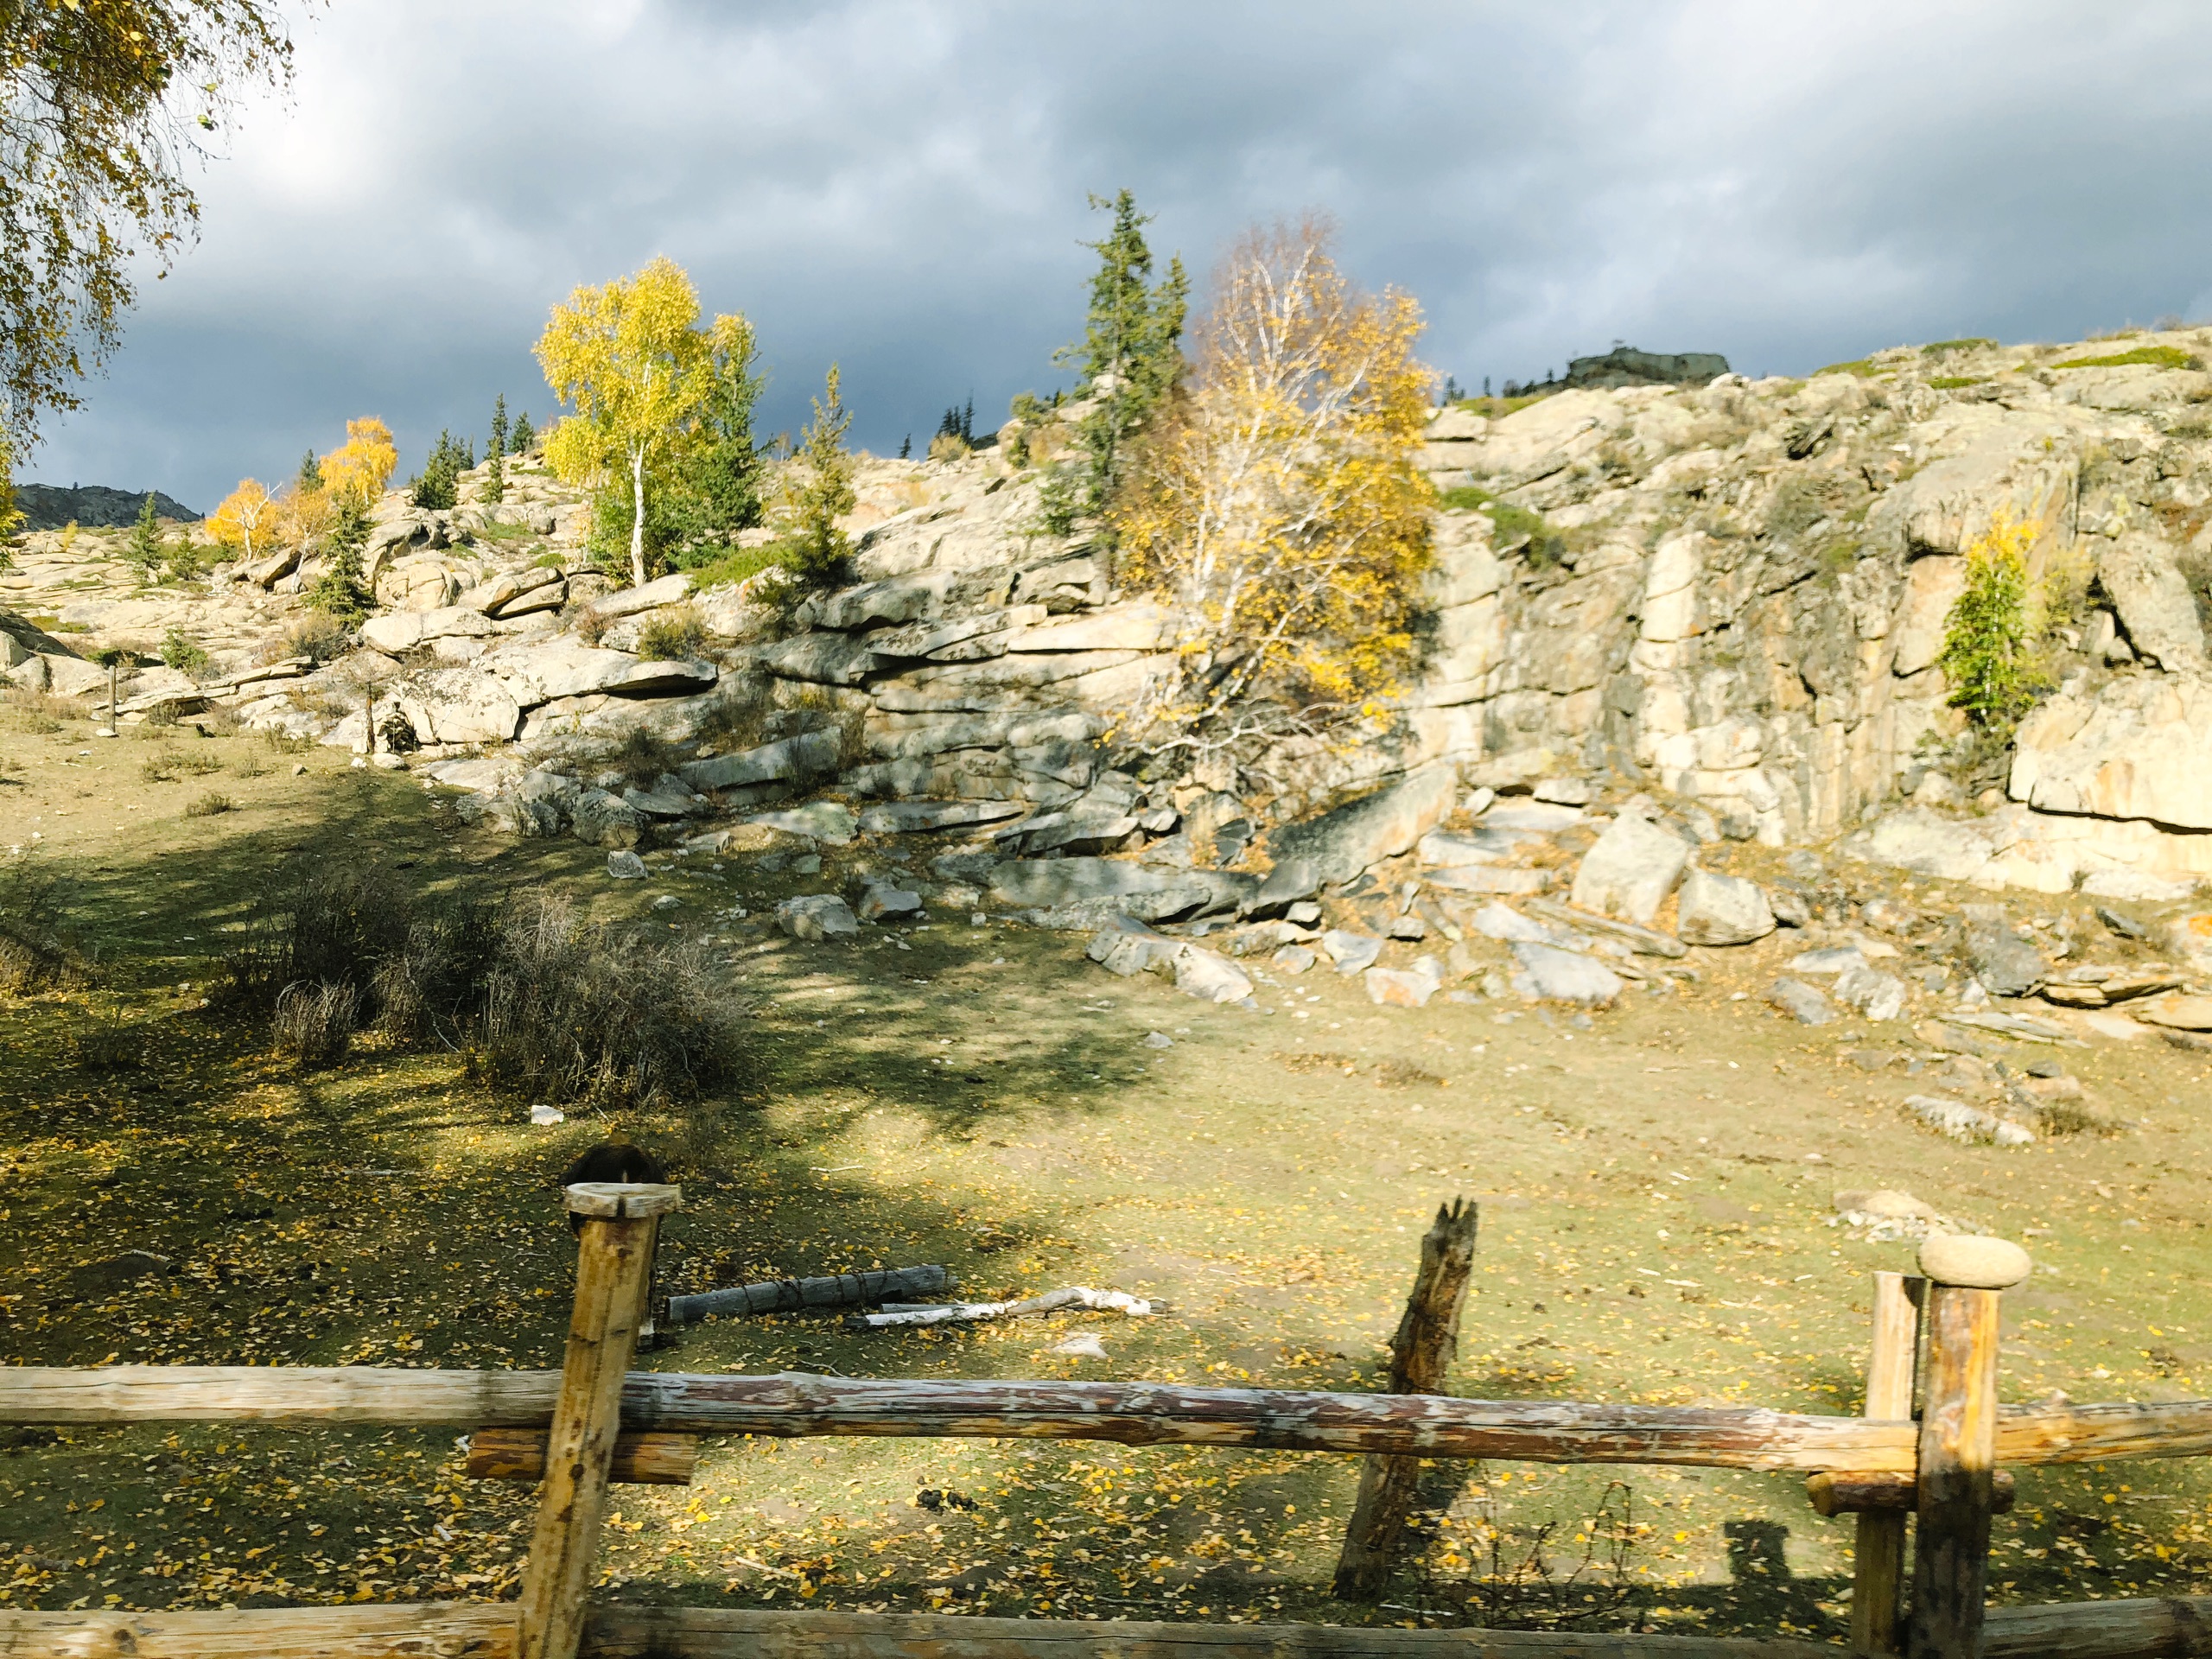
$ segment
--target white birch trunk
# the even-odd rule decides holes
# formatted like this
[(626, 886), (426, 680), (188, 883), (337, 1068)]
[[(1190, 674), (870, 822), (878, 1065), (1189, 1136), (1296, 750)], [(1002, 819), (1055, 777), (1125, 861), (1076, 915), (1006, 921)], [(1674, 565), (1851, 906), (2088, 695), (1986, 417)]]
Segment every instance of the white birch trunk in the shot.
[(631, 543), (631, 561), (634, 587), (644, 587), (647, 581), (643, 544), (645, 505), (643, 471), (644, 445), (633, 446), (631, 454), (633, 484), (633, 522)]

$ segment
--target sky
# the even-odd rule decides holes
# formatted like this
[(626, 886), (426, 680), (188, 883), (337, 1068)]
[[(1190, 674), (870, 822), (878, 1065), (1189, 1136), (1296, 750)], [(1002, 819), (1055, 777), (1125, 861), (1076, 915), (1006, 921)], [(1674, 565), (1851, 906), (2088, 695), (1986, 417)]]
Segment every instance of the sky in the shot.
[(127, 319), (123, 347), (22, 469), (30, 480), (162, 489), (206, 512), (242, 476), (289, 477), (307, 448), (334, 448), (350, 415), (385, 417), (411, 473), (442, 428), (483, 440), (495, 393), (543, 423), (551, 402), (530, 350), (554, 303), (664, 253), (690, 270), (708, 311), (746, 314), (772, 376), (761, 427), (797, 430), (830, 361), (840, 362), (855, 443), (884, 453), (926, 442), (944, 408), (974, 398), (979, 430), (1002, 419), (1011, 395), (1070, 383), (1052, 353), (1081, 334), (1096, 194), (1134, 190), (1158, 255), (1180, 252), (1198, 280), (1243, 227), (1317, 209), (1337, 222), (1344, 265), (1362, 283), (1412, 292), (1427, 314), (1424, 359), (1465, 386), (1533, 378), (1621, 340), (1654, 352), (1718, 351), (1746, 373), (1796, 373), (1891, 345), (1968, 335), (2050, 340), (2169, 316), (2212, 319), (2212, 6), (1870, 0), (1849, 6), (1585, 0), (1576, 3), (1033, 0), (332, 0), (299, 14), (291, 89), (250, 99), (192, 180), (204, 204), (200, 238)]

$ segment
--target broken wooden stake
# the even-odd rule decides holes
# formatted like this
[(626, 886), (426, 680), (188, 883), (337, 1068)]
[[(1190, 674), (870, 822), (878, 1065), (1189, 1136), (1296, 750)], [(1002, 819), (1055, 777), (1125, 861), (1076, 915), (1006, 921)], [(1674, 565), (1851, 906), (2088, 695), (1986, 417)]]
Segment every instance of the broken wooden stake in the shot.
[(935, 1264), (833, 1275), (769, 1281), (669, 1298), (666, 1321), (671, 1325), (696, 1322), (710, 1315), (730, 1317), (801, 1311), (811, 1308), (880, 1304), (902, 1299), (918, 1300), (942, 1294), (950, 1281), (946, 1268)]
[[(1462, 1198), (1440, 1209), (1424, 1239), (1416, 1281), (1392, 1343), (1393, 1363), (1389, 1391), (1393, 1394), (1441, 1395), (1456, 1344), (1476, 1246), (1478, 1209)], [(1333, 1592), (1340, 1599), (1373, 1601), (1382, 1593), (1415, 1497), (1420, 1459), (1371, 1455), (1363, 1459), (1357, 1496), (1336, 1573)]]

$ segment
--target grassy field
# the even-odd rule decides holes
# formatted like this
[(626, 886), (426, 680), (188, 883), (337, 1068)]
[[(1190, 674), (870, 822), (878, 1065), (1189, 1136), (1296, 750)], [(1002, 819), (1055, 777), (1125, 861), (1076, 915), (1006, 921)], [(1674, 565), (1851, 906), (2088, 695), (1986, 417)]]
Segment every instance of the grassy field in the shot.
[[(757, 1319), (694, 1327), (639, 1363), (669, 1370), (1169, 1379), (1351, 1389), (1376, 1383), (1428, 1216), (1453, 1193), (1480, 1200), (1482, 1243), (1452, 1388), (1461, 1395), (1857, 1409), (1870, 1272), (1912, 1256), (1834, 1224), (1835, 1189), (1905, 1186), (1961, 1223), (2028, 1242), (2040, 1269), (2006, 1304), (2005, 1396), (2190, 1397), (2212, 1385), (2212, 1302), (2198, 1269), (2212, 1125), (2198, 1058), (2145, 1041), (2063, 1051), (2115, 1133), (2004, 1151), (1930, 1138), (1903, 1116), (1904, 1028), (1783, 1024), (1753, 995), (1800, 940), (1692, 955), (1702, 982), (1670, 998), (1638, 994), (1589, 1024), (1487, 1004), (1375, 1008), (1355, 983), (1319, 973), (1262, 987), (1262, 1012), (1212, 1007), (1087, 964), (1081, 938), (952, 916), (857, 945), (792, 944), (763, 925), (776, 897), (834, 880), (661, 859), (645, 883), (612, 883), (593, 849), (478, 835), (406, 776), (350, 769), (342, 755), (141, 728), (103, 742), (81, 721), (0, 704), (0, 842), (72, 874), (101, 960), (96, 982), (0, 1005), (0, 1361), (555, 1366), (574, 1262), (554, 1180), (601, 1121), (530, 1128), (526, 1100), (493, 1096), (460, 1052), (359, 1045), (340, 1066), (303, 1073), (272, 1058), (264, 1032), (207, 1004), (233, 928), (292, 861), (378, 861), (433, 894), (562, 888), (601, 913), (714, 938), (759, 1070), (744, 1094), (626, 1125), (669, 1157), (687, 1198), (663, 1246), (664, 1289), (884, 1264), (943, 1262), (971, 1296), (1089, 1284), (1163, 1299), (1161, 1317), (1059, 1316), (961, 1331), (847, 1335), (831, 1318)], [(1379, 1610), (1336, 1604), (1326, 1588), (1357, 1471), (1341, 1458), (1014, 1442), (712, 1442), (691, 1488), (618, 1488), (606, 1593), (631, 1600), (1227, 1619), (1544, 1624), (1841, 1633), (1851, 1526), (1813, 1515), (1796, 1479), (1689, 1471), (1435, 1465), (1431, 1529)], [(183, 1606), (509, 1594), (528, 1531), (530, 1489), (468, 1482), (451, 1433), (136, 1427), (93, 1432), (0, 1429), (0, 1606)], [(2019, 1509), (1998, 1522), (1995, 1593), (2013, 1601), (2212, 1589), (2211, 1491), (2193, 1463), (2024, 1472)], [(1055, 1351), (1089, 1332), (1105, 1358)]]

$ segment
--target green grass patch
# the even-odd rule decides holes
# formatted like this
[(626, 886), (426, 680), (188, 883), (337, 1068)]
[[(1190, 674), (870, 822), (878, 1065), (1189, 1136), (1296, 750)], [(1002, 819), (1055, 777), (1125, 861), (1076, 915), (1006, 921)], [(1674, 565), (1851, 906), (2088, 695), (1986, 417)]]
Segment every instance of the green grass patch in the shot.
[(1870, 359), (1863, 359), (1830, 364), (1815, 371), (1813, 378), (1836, 373), (1848, 374), (1860, 378), (1871, 378), (1888, 372)]
[(1560, 389), (1555, 387), (1550, 391), (1542, 391), (1507, 397), (1492, 396), (1464, 398), (1456, 401), (1450, 406), (1456, 410), (1491, 418), (1500, 418), (1541, 401)]
[(688, 551), (676, 561), (677, 567), (691, 573), (697, 588), (742, 582), (774, 565), (794, 569), (798, 555), (797, 549), (780, 541), (757, 547), (709, 547)]
[(2133, 366), (2150, 366), (2171, 370), (2198, 370), (2203, 367), (2202, 359), (2172, 346), (2152, 346), (2107, 355), (2067, 359), (2051, 365), (2055, 370)]
[(1921, 354), (1925, 357), (1936, 357), (1960, 352), (1984, 348), (1993, 348), (1999, 343), (1993, 339), (1982, 337), (1969, 337), (1930, 343), (1921, 347)]
[(1446, 511), (1474, 511), (1486, 506), (1497, 499), (1491, 492), (1478, 486), (1465, 485), (1440, 493), (1440, 505)]
[(537, 533), (525, 525), (491, 522), (480, 527), (473, 533), (480, 539), (499, 543), (514, 543), (537, 539)]
[(1985, 383), (1988, 378), (1985, 376), (1938, 376), (1930, 378), (1927, 383), (1931, 388), (1940, 390), (1954, 390)]

